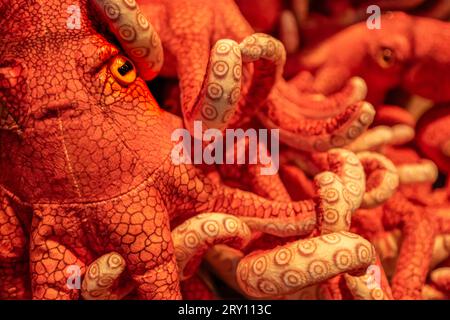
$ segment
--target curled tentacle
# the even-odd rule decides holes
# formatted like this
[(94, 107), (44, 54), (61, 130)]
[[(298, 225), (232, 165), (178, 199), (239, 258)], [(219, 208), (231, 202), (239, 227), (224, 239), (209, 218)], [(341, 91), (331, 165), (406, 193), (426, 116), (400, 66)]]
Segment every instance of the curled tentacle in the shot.
[[(218, 213), (199, 214), (176, 227), (172, 232), (172, 236), (175, 249), (175, 254), (180, 274), (180, 278), (183, 280), (187, 279), (194, 275), (203, 256), (210, 248), (217, 244), (226, 244), (234, 248), (242, 248), (250, 241), (251, 233), (247, 225), (234, 216)], [(130, 286), (118, 287), (119, 279), (125, 269), (125, 261), (119, 254), (112, 252), (101, 257), (95, 261), (89, 266), (82, 285), (82, 296), (86, 299), (119, 299), (128, 294), (131, 290)], [(227, 248), (231, 248), (227, 246), (223, 246)]]
[[(225, 129), (228, 123), (236, 111), (241, 94), (242, 60), (241, 52), (239, 46), (235, 41), (226, 39), (218, 40), (211, 50), (209, 63), (207, 68), (205, 81), (198, 101), (193, 104), (191, 100), (192, 109), (183, 110), (186, 127), (193, 133), (193, 122), (196, 120), (202, 121), (205, 130), (209, 128)], [(184, 101), (182, 105), (187, 105)]]
[[(315, 174), (321, 171), (327, 170), (336, 175), (342, 181), (344, 188), (340, 191), (342, 192), (341, 205), (336, 206), (339, 210), (333, 207), (338, 198), (332, 200), (328, 210), (323, 211), (323, 218), (322, 227), (329, 232), (344, 230), (348, 230), (352, 214), (360, 207), (366, 187), (365, 175), (362, 164), (353, 153), (344, 149), (332, 149), (325, 153), (307, 154), (296, 152), (292, 152), (286, 155), (293, 162), (306, 171), (311, 174)], [(328, 183), (335, 182), (332, 175), (327, 174), (326, 178), (330, 179)], [(323, 198), (329, 190), (325, 189), (327, 192), (320, 191), (319, 195)], [(338, 195), (330, 188), (331, 194)], [(335, 215), (339, 213), (341, 218)], [(343, 210), (344, 206), (347, 209)], [(324, 180), (323, 185), (326, 184)], [(335, 188), (333, 190), (340, 190)]]
[[(325, 163), (321, 164), (322, 168), (326, 168), (340, 177), (344, 183), (347, 192), (344, 199), (349, 203), (351, 212), (352, 213), (360, 207), (366, 187), (366, 178), (362, 164), (358, 159), (355, 154), (347, 150), (341, 149), (332, 149), (326, 153), (327, 158)], [(313, 155), (314, 160), (321, 161), (322, 155)], [(346, 225), (333, 231), (344, 230), (348, 230), (348, 225)]]
[(352, 215), (360, 205), (365, 191), (365, 177), (363, 168), (357, 157), (350, 151), (342, 149), (333, 149), (326, 153), (316, 154), (311, 155), (297, 152), (293, 152), (284, 155), (290, 160), (297, 164), (311, 174), (316, 174), (325, 170), (314, 178), (315, 183), (316, 195), (318, 195), (318, 206), (321, 228), (330, 232), (342, 230), (348, 230)]
[(239, 112), (237, 114), (239, 119), (234, 118), (231, 122), (236, 123), (255, 114), (266, 101), (275, 83), (281, 79), (286, 58), (286, 53), (283, 44), (278, 40), (268, 35), (260, 33), (256, 33), (245, 38), (239, 45), (242, 57), (243, 64), (253, 63), (254, 69), (250, 86), (244, 97), (240, 102)]
[(243, 247), (250, 241), (251, 233), (247, 225), (234, 216), (218, 213), (204, 213), (196, 216), (184, 222), (173, 230), (172, 234), (177, 262), (179, 268), (180, 278), (183, 280), (188, 278), (194, 274), (203, 256), (209, 248), (217, 244), (225, 244), (238, 249)]
[(372, 123), (375, 112), (372, 105), (365, 102), (361, 102), (351, 105), (337, 115), (323, 119), (315, 119), (302, 115), (296, 104), (281, 95), (276, 87), (268, 101), (267, 108), (258, 114), (261, 121), (267, 128), (280, 128), (280, 140), (284, 143), (296, 149), (311, 152), (323, 152), (332, 148), (341, 147), (353, 141)]
[(126, 266), (126, 262), (121, 255), (115, 252), (111, 252), (102, 256), (89, 265), (82, 283), (81, 294), (84, 299), (89, 300), (118, 300), (129, 294), (133, 288), (130, 284), (119, 288), (119, 280)]
[[(313, 79), (311, 74), (307, 72), (302, 72), (288, 82), (291, 91), (287, 97), (297, 103), (299, 113), (312, 119), (323, 119), (335, 116), (342, 112), (347, 107), (360, 101), (364, 100), (367, 94), (367, 87), (365, 81), (359, 77), (353, 77), (348, 80), (340, 91), (327, 96), (313, 91), (312, 84)], [(295, 88), (300, 94), (296, 95), (293, 91)]]
[(399, 165), (397, 166), (397, 170), (401, 184), (407, 184), (420, 183), (427, 182), (434, 183), (437, 178), (438, 174), (438, 170), (436, 165), (432, 161), (424, 159), (419, 163)]
[[(317, 209), (321, 217), (321, 228), (331, 231), (341, 229), (340, 225), (349, 226), (352, 212), (352, 206), (348, 203), (346, 198), (348, 193), (344, 183), (337, 175), (331, 172), (323, 172), (315, 177), (314, 181), (318, 196), (318, 200)], [(297, 235), (309, 235), (313, 221), (306, 219), (300, 220), (296, 217), (286, 219), (273, 218), (265, 219), (242, 218), (249, 226), (251, 229), (274, 235), (281, 237), (285, 237)]]
[[(366, 184), (363, 166), (356, 156), (352, 152), (341, 149), (332, 149), (327, 154), (327, 158), (325, 161), (320, 155), (315, 159), (319, 167), (327, 167), (341, 177), (345, 184), (347, 193), (344, 199), (347, 206), (347, 214), (345, 223), (335, 223), (330, 226), (326, 221), (326, 213), (324, 217), (320, 234), (324, 235), (333, 232), (343, 231), (347, 232), (350, 228), (351, 218), (352, 214), (359, 208), (365, 195)], [(383, 287), (379, 282), (377, 286), (373, 286), (367, 280), (367, 273), (363, 276), (347, 274), (343, 275), (348, 288), (353, 296), (358, 299), (389, 299), (392, 297), (390, 287), (378, 258), (377, 259), (377, 265), (370, 266), (377, 268), (380, 278), (383, 283)], [(334, 202), (331, 210), (339, 206), (338, 202)]]
[(398, 187), (399, 181), (397, 170), (392, 162), (380, 154), (369, 152), (363, 152), (356, 154), (362, 163), (367, 177), (366, 192), (361, 205), (364, 208), (372, 208), (384, 203), (394, 194)]
[(109, 1), (99, 0), (92, 1), (101, 15), (106, 21), (110, 29), (117, 38), (122, 47), (134, 63), (139, 71), (142, 78), (146, 80), (151, 80), (158, 74), (162, 67), (163, 63), (163, 50), (160, 38), (155, 29), (143, 14), (140, 9), (135, 0), (124, 1), (114, 0)]
[(288, 294), (330, 278), (343, 272), (357, 272), (369, 266), (375, 259), (375, 250), (368, 241), (356, 235), (346, 232), (339, 232), (305, 240), (301, 240), (269, 250), (252, 253), (242, 259), (239, 263), (237, 269), (237, 281), (241, 289), (249, 296), (259, 298), (278, 296)]

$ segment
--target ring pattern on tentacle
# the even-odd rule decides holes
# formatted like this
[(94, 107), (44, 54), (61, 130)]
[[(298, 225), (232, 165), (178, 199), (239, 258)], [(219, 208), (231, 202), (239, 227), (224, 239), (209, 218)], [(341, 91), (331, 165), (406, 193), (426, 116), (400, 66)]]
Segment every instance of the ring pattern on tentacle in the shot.
[(250, 240), (251, 232), (247, 225), (234, 216), (218, 213), (205, 213), (196, 216), (188, 220), (174, 229), (172, 234), (175, 250), (175, 255), (179, 269), (180, 276), (182, 280), (190, 277), (195, 271), (203, 256), (209, 248), (216, 244), (226, 244), (238, 249), (244, 247)]
[[(332, 149), (327, 152), (329, 170), (338, 175), (342, 180), (345, 186), (344, 195), (350, 206), (350, 210), (353, 212), (360, 207), (366, 187), (366, 178), (362, 164), (354, 153), (344, 149)], [(335, 231), (346, 230), (349, 228), (343, 228)]]
[(110, 29), (115, 35), (123, 48), (134, 63), (139, 71), (142, 78), (146, 80), (151, 80), (158, 74), (162, 67), (164, 62), (162, 45), (158, 34), (139, 8), (135, 0), (94, 0), (93, 2), (108, 24)]
[(126, 266), (126, 262), (121, 255), (115, 252), (111, 252), (102, 256), (89, 265), (82, 283), (81, 294), (84, 299), (89, 300), (115, 300), (120, 299), (130, 291), (123, 288), (122, 287), (120, 293), (114, 291), (120, 277), (124, 271)]
[(344, 196), (345, 188), (343, 181), (336, 175), (330, 172), (323, 172), (315, 177), (314, 181), (318, 190), (320, 201), (319, 207), (322, 214), (321, 229), (323, 233), (329, 233), (338, 230), (347, 230), (351, 220), (352, 211), (351, 206)]
[(243, 120), (249, 118), (257, 113), (266, 101), (274, 86), (281, 78), (283, 72), (283, 68), (286, 61), (286, 53), (283, 44), (278, 40), (266, 34), (256, 33), (245, 38), (239, 45), (242, 56), (242, 62), (245, 64), (253, 63), (253, 71), (250, 85), (246, 91), (244, 96), (240, 103), (238, 112), (231, 122), (233, 126), (239, 125)]
[(198, 110), (194, 110), (192, 115), (186, 115), (188, 123), (185, 123), (187, 127), (192, 129), (192, 121), (201, 120), (206, 128), (226, 129), (228, 123), (236, 111), (237, 105), (241, 95), (242, 60), (240, 48), (234, 40), (223, 39), (218, 41), (211, 50), (209, 63), (202, 94), (204, 96)]
[[(330, 278), (340, 273), (345, 272), (357, 271), (370, 265), (375, 260), (375, 249), (368, 241), (356, 235), (352, 235), (346, 232), (338, 232), (310, 239), (297, 241), (269, 250), (249, 254), (240, 261), (237, 268), (237, 281), (244, 293), (255, 298), (264, 298), (288, 294)], [(286, 265), (286, 260), (290, 261)]]

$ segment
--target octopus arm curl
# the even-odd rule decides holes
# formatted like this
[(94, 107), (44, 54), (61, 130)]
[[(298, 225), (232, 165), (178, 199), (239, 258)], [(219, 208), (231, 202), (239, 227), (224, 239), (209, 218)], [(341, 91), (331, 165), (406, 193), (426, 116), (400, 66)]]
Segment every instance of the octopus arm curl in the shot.
[(172, 237), (174, 242), (175, 252), (181, 280), (189, 279), (196, 271), (205, 253), (212, 247), (217, 244), (226, 244), (233, 248), (240, 249), (247, 245), (251, 237), (251, 233), (249, 227), (238, 218), (226, 214), (216, 213), (205, 213), (193, 217), (177, 227), (172, 232)]
[(366, 191), (362, 203), (362, 208), (373, 208), (386, 202), (396, 191), (399, 185), (399, 178), (396, 167), (394, 165), (390, 160), (380, 154), (371, 152), (362, 152), (357, 154), (357, 155), (363, 166), (367, 177), (367, 182)]

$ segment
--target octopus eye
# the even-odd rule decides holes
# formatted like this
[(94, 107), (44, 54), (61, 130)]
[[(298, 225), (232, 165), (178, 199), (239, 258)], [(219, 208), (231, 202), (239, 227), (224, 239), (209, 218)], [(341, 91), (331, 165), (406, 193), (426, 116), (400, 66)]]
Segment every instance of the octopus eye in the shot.
[(123, 56), (118, 55), (113, 58), (110, 63), (109, 68), (114, 78), (121, 84), (127, 86), (134, 82), (137, 76), (136, 70), (133, 64), (130, 60)]
[(388, 68), (392, 66), (395, 62), (395, 54), (393, 50), (389, 48), (385, 47), (384, 47), (382, 48), (381, 49), (379, 55), (377, 59), (378, 64), (383, 68)]

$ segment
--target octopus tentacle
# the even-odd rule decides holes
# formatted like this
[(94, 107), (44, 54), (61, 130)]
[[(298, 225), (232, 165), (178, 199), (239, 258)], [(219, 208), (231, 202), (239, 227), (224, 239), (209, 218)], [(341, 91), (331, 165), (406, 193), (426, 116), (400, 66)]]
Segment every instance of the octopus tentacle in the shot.
[(311, 199), (295, 202), (282, 202), (269, 200), (259, 197), (254, 194), (242, 191), (236, 192), (234, 188), (225, 187), (221, 189), (222, 195), (219, 197), (222, 201), (215, 201), (210, 211), (223, 212), (237, 216), (254, 227), (263, 226), (262, 219), (268, 223), (271, 227), (264, 227), (265, 232), (276, 234), (305, 235), (310, 233), (316, 228), (317, 224), (321, 219), (321, 212), (318, 207), (316, 199)]
[(414, 129), (407, 125), (400, 125), (402, 124), (390, 127), (386, 126), (378, 126), (370, 129), (365, 132), (358, 138), (346, 147), (348, 149), (354, 152), (358, 152), (370, 150), (379, 150), (382, 146), (387, 145), (401, 145), (406, 143), (410, 141), (414, 138)]
[(436, 165), (432, 161), (424, 159), (418, 163), (398, 165), (397, 170), (401, 184), (406, 184), (421, 183), (428, 182), (433, 183), (436, 181), (438, 174), (438, 170)]
[(208, 249), (217, 244), (226, 244), (234, 248), (240, 249), (246, 245), (250, 241), (251, 233), (247, 225), (234, 216), (218, 213), (205, 213), (196, 216), (184, 222), (173, 230), (172, 234), (177, 262), (181, 279), (186, 280), (194, 274), (204, 255)]
[[(315, 185), (319, 198), (317, 207), (322, 217), (320, 221), (322, 228), (329, 229), (336, 228), (336, 225), (349, 223), (349, 217), (350, 207), (345, 198), (345, 187), (343, 181), (336, 175), (331, 172), (324, 172), (314, 177)], [(297, 235), (308, 235), (311, 231), (311, 221), (305, 220), (296, 221), (293, 219), (285, 219), (281, 220), (276, 218), (266, 219), (242, 218), (249, 226), (253, 230), (259, 231), (281, 237), (287, 237)]]
[(419, 299), (421, 296), (421, 289), (424, 285), (432, 257), (432, 253), (436, 235), (436, 224), (432, 216), (422, 209), (412, 204), (398, 192), (392, 198), (387, 201), (383, 209), (384, 210), (383, 221), (389, 227), (393, 227), (400, 226), (402, 230), (402, 243), (396, 266), (396, 270), (392, 280), (392, 291), (395, 299)]
[(112, 0), (107, 2), (103, 0), (92, 0), (93, 3), (100, 14), (108, 24), (109, 28), (114, 34), (122, 47), (136, 66), (139, 71), (142, 78), (148, 80), (155, 78), (161, 69), (164, 61), (162, 44), (158, 34), (152, 25), (141, 11), (135, 0), (127, 1)]
[[(288, 84), (298, 90), (299, 93), (303, 93), (297, 103), (299, 109), (298, 112), (313, 119), (321, 119), (337, 115), (347, 107), (360, 101), (364, 100), (367, 94), (367, 86), (364, 80), (359, 77), (353, 77), (349, 79), (341, 90), (326, 96), (320, 93), (315, 92), (311, 84), (313, 80), (312, 75), (306, 72), (302, 72), (294, 78), (289, 80)], [(296, 96), (291, 92), (288, 97), (291, 99)]]
[(186, 127), (193, 133), (193, 121), (200, 120), (205, 126), (204, 130), (210, 128), (225, 129), (231, 119), (236, 111), (241, 93), (242, 59), (240, 48), (235, 41), (226, 39), (218, 40), (211, 50), (209, 63), (207, 67), (205, 82), (201, 91), (195, 101), (183, 102), (183, 110)]
[[(309, 117), (303, 116), (300, 112), (296, 112), (297, 106), (295, 103), (284, 98), (279, 94), (272, 94), (268, 102), (268, 109), (263, 113), (259, 113), (259, 118), (266, 127), (271, 129), (276, 128), (280, 128), (280, 140), (284, 143), (296, 149), (311, 152), (323, 152), (332, 148), (341, 147), (356, 139), (372, 123), (375, 112), (373, 108), (369, 103), (361, 102), (350, 106), (336, 116), (324, 119), (313, 119)], [(276, 107), (284, 104), (284, 108)], [(277, 91), (276, 87), (273, 93)]]
[[(352, 214), (359, 208), (364, 199), (366, 187), (366, 178), (364, 173), (363, 166), (356, 156), (356, 155), (349, 151), (341, 149), (332, 149), (327, 154), (327, 159), (324, 159), (323, 155), (314, 155), (312, 156), (319, 168), (328, 167), (339, 175), (345, 183), (346, 190), (348, 190), (345, 200), (347, 208), (347, 214), (344, 220), (340, 223), (327, 223), (326, 214), (324, 214), (324, 222), (322, 223), (321, 234), (324, 235), (334, 232), (342, 231), (347, 232), (350, 228)], [(367, 280), (367, 273), (362, 276), (348, 274), (344, 274), (345, 281), (351, 293), (355, 298), (362, 299), (388, 299), (392, 297), (389, 285), (387, 280), (385, 274), (380, 271), (380, 277), (383, 283), (383, 287), (379, 284), (373, 288)], [(379, 271), (382, 267), (377, 256), (376, 259), (377, 265), (370, 265), (377, 267)], [(333, 210), (340, 205), (335, 202), (329, 210)], [(326, 286), (331, 286), (333, 282), (328, 282)]]
[(322, 234), (340, 230), (347, 230), (350, 224), (352, 214), (354, 210), (349, 200), (348, 192), (343, 181), (337, 176), (331, 173), (324, 172), (315, 179), (316, 184), (319, 184), (318, 191), (320, 199), (323, 199), (320, 205), (323, 213), (323, 218), (321, 224)]
[(357, 272), (371, 264), (375, 258), (375, 250), (368, 241), (356, 235), (346, 232), (339, 232), (305, 240), (301, 240), (270, 250), (252, 253), (240, 260), (237, 269), (237, 281), (242, 290), (251, 297), (260, 298), (278, 296), (290, 293), (332, 277), (343, 272)]
[(376, 108), (377, 111), (375, 117), (374, 124), (379, 125), (384, 125), (388, 126), (400, 124), (403, 124), (414, 128), (416, 121), (414, 117), (412, 112), (401, 107), (393, 105), (378, 105)]
[(122, 256), (115, 252), (110, 252), (100, 257), (90, 264), (83, 279), (81, 290), (82, 297), (86, 300), (120, 300), (132, 291), (133, 287), (130, 283), (119, 286), (119, 280), (126, 267), (126, 263)]
[(332, 149), (327, 152), (323, 153), (307, 154), (294, 151), (290, 151), (285, 154), (285, 157), (310, 174), (315, 174), (322, 171), (327, 170), (337, 175), (343, 182), (345, 187), (344, 198), (348, 203), (348, 208), (349, 212), (345, 212), (345, 219), (346, 223), (337, 225), (338, 230), (347, 230), (351, 219), (351, 215), (361, 204), (366, 187), (366, 179), (362, 165), (358, 158), (350, 151), (343, 149)]
[(355, 299), (360, 300), (390, 300), (393, 298), (390, 286), (385, 273), (382, 265), (379, 258), (377, 256), (376, 263), (367, 268), (366, 273), (362, 276), (353, 276), (349, 274), (344, 274), (347, 286)]
[(363, 208), (373, 208), (385, 202), (394, 194), (398, 187), (399, 183), (399, 177), (396, 168), (392, 162), (381, 154), (370, 152), (362, 152), (357, 154), (359, 159), (363, 165), (367, 178), (367, 187), (361, 206)]
[(245, 38), (239, 45), (241, 51), (243, 64), (253, 63), (254, 66), (251, 83), (244, 97), (240, 102), (240, 106), (237, 119), (233, 119), (233, 124), (242, 121), (242, 118), (247, 118), (255, 114), (266, 101), (275, 83), (281, 79), (286, 58), (286, 53), (283, 44), (278, 40), (268, 35), (260, 33), (256, 33)]
[[(365, 178), (363, 169), (356, 156), (349, 151), (341, 149), (335, 149), (314, 160), (326, 162), (319, 168), (330, 172), (323, 172), (315, 178), (318, 200), (306, 200), (294, 203), (287, 203), (282, 206), (293, 207), (295, 213), (295, 204), (300, 205), (300, 213), (288, 214), (282, 213), (264, 215), (264, 223), (259, 214), (248, 215), (239, 207), (240, 211), (234, 213), (233, 208), (225, 207), (217, 210), (239, 215), (252, 229), (279, 236), (307, 235), (313, 231), (317, 223), (321, 223), (323, 228), (330, 231), (343, 228), (348, 229), (352, 214), (359, 206), (363, 198), (365, 187)], [(235, 198), (244, 193), (230, 194)], [(276, 210), (275, 202), (270, 210)], [(225, 193), (229, 189), (224, 188)]]
[[(319, 164), (321, 160), (325, 162), (321, 164), (321, 169), (328, 167), (330, 171), (336, 173), (343, 181), (348, 192), (347, 199), (350, 203), (352, 212), (353, 212), (360, 207), (366, 187), (366, 176), (365, 176), (362, 164), (355, 154), (350, 151), (342, 149), (332, 149), (326, 153), (327, 159), (324, 161), (322, 157), (326, 154), (318, 155), (313, 155), (313, 159), (315, 159)], [(341, 226), (342, 230), (348, 230), (348, 225)]]
[[(251, 232), (247, 225), (235, 216), (219, 213), (203, 213), (187, 220), (172, 231), (172, 236), (174, 248), (180, 279), (185, 280), (190, 278), (195, 274), (200, 263), (204, 255), (212, 248), (221, 245), (227, 248), (241, 248), (248, 244), (251, 237)], [(124, 259), (117, 252), (112, 252), (102, 256), (89, 265), (82, 284), (82, 297), (89, 300), (106, 299), (111, 300), (120, 299), (128, 294), (133, 288), (128, 285), (119, 286), (120, 280), (123, 276), (126, 264)]]

